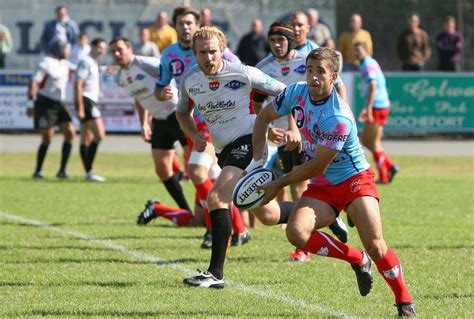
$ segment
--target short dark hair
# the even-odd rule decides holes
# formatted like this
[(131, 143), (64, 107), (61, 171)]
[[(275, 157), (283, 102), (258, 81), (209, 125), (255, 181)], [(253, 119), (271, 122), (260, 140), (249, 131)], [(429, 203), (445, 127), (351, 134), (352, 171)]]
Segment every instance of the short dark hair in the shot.
[(91, 41), (91, 45), (95, 47), (96, 47), (101, 43), (107, 43), (105, 39), (100, 37), (96, 38), (95, 38)]
[(131, 41), (127, 38), (125, 37), (119, 36), (110, 41), (109, 44), (111, 46), (115, 44), (119, 41), (123, 41), (127, 47), (132, 47), (132, 45)]
[(326, 61), (329, 68), (331, 72), (338, 73), (339, 69), (339, 58), (335, 50), (325, 47), (321, 47), (311, 51), (308, 55), (306, 59), (306, 65), (310, 59), (313, 60)]
[(180, 16), (190, 14), (194, 16), (196, 20), (197, 23), (199, 23), (200, 17), (200, 13), (190, 7), (186, 6), (179, 6), (174, 9), (172, 16), (172, 20), (173, 26), (176, 26), (178, 16)]
[(64, 8), (68, 9), (67, 8), (67, 6), (63, 4), (64, 5), (59, 5), (55, 8), (55, 12), (57, 13)]

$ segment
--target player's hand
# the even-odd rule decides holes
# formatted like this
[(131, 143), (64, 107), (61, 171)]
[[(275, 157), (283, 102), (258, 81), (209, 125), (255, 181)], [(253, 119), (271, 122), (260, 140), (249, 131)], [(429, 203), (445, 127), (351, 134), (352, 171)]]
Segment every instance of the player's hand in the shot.
[(296, 131), (289, 130), (285, 132), (285, 136), (286, 144), (284, 148), (284, 151), (291, 151), (297, 148), (300, 152), (302, 146), (301, 141), (301, 137), (300, 132)]
[(147, 124), (146, 124), (142, 126), (142, 130), (141, 132), (142, 138), (145, 142), (149, 142), (151, 139), (151, 129), (149, 125)]
[(169, 100), (173, 98), (173, 91), (171, 86), (170, 85), (166, 85), (168, 86), (163, 87), (161, 91), (160, 95), (163, 101), (164, 100)]
[(33, 107), (28, 107), (26, 110), (26, 114), (28, 117), (32, 117), (34, 115), (34, 111)]
[(367, 109), (365, 108), (363, 109), (362, 109), (358, 117), (358, 121), (364, 123), (366, 122), (367, 118)]
[(277, 196), (281, 189), (281, 187), (278, 181), (279, 180), (277, 180), (257, 187), (256, 188), (257, 191), (264, 191), (265, 195), (260, 206), (264, 206)]
[(207, 145), (207, 142), (205, 134), (203, 132), (199, 132), (194, 136), (193, 143), (193, 150), (195, 150), (199, 152), (203, 152), (205, 149)]
[(372, 110), (371, 110), (367, 112), (367, 120), (365, 120), (369, 123), (374, 123), (375, 121)]
[(278, 145), (284, 143), (285, 133), (283, 129), (279, 128), (268, 128), (268, 140)]

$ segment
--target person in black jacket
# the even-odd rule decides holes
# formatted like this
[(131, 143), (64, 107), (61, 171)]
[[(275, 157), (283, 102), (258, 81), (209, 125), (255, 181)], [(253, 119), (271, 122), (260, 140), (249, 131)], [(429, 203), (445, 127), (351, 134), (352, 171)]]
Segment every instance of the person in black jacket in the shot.
[(238, 46), (237, 53), (238, 56), (244, 64), (254, 66), (260, 61), (267, 56), (269, 52), (269, 48), (268, 43), (264, 34), (263, 33), (263, 29), (262, 20), (256, 19), (252, 21), (251, 27), (251, 31), (242, 37)]

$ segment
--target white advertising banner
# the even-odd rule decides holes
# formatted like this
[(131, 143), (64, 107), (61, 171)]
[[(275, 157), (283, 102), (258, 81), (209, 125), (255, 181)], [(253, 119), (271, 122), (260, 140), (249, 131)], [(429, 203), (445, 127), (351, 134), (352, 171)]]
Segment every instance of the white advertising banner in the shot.
[[(16, 129), (27, 130), (33, 130), (33, 119), (26, 116), (27, 100), (27, 91), (32, 72), (21, 70), (6, 70), (0, 72), (0, 130)], [(107, 72), (101, 72), (101, 86), (102, 94), (98, 106), (102, 114), (105, 126), (107, 132), (140, 132), (140, 127), (138, 117), (135, 110), (133, 100), (120, 88), (115, 83), (113, 75)], [(73, 85), (72, 80), (68, 83), (66, 103), (77, 129), (79, 123), (75, 116), (73, 101)]]

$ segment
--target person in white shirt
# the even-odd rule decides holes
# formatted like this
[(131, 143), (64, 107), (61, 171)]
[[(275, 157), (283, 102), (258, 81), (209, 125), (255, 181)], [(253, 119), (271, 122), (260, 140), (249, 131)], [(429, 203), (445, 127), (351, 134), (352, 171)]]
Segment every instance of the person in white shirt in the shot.
[(155, 57), (160, 59), (161, 55), (159, 50), (157, 46), (154, 42), (150, 41), (150, 31), (145, 28), (140, 31), (140, 39), (138, 43), (134, 44), (133, 48), (136, 55)]
[(70, 52), (70, 45), (66, 42), (59, 40), (54, 40), (50, 44), (48, 49), (51, 55), (42, 59), (33, 75), (28, 91), (28, 106), (26, 114), (30, 117), (34, 116), (34, 126), (41, 134), (42, 140), (38, 150), (37, 157), (36, 168), (33, 175), (33, 179), (43, 179), (42, 166), (51, 140), (55, 133), (55, 127), (58, 126), (64, 137), (61, 160), (61, 165), (56, 177), (60, 179), (68, 179), (69, 177), (66, 172), (66, 167), (70, 154), (73, 141), (75, 137), (75, 129), (72, 123), (72, 119), (64, 103), (66, 95), (66, 88), (70, 72), (73, 66), (67, 59)]
[(79, 35), (79, 42), (71, 46), (71, 53), (69, 57), (69, 59), (72, 63), (76, 65), (84, 58), (89, 55), (91, 51), (91, 47), (89, 43), (89, 37), (87, 33), (82, 31)]
[[(234, 188), (244, 170), (248, 172), (259, 163), (252, 163), (252, 133), (256, 116), (251, 103), (251, 95), (257, 90), (269, 96), (275, 96), (284, 89), (285, 85), (253, 67), (229, 62), (223, 59), (223, 53), (227, 44), (226, 36), (216, 27), (203, 27), (193, 35), (192, 47), (197, 63), (183, 74), (180, 83), (180, 99), (176, 115), (181, 127), (193, 140), (193, 151), (204, 153), (210, 144), (203, 132), (198, 131), (191, 113), (199, 111), (208, 127), (212, 143), (218, 158), (218, 163), (222, 170), (208, 195), (208, 205), (212, 221), (212, 250), (210, 264), (207, 271), (202, 271), (196, 276), (184, 279), (183, 283), (190, 286), (210, 288), (224, 288), (224, 265), (228, 242), (231, 232), (231, 221), (228, 209)], [(268, 226), (286, 222), (293, 207), (292, 203), (280, 203), (272, 202), (270, 206), (256, 208), (253, 212), (260, 221)], [(299, 145), (299, 140), (288, 142), (288, 147), (292, 149)]]
[(102, 38), (97, 38), (92, 41), (91, 53), (79, 61), (78, 67), (76, 73), (76, 79), (74, 85), (74, 98), (77, 115), (80, 122), (80, 155), (86, 172), (85, 179), (92, 181), (104, 182), (106, 178), (94, 174), (92, 168), (98, 146), (100, 142), (105, 136), (104, 122), (101, 118), (101, 113), (97, 106), (100, 94), (100, 73), (98, 60), (105, 56), (107, 48), (107, 42)]
[[(135, 101), (135, 106), (139, 115), (143, 139), (151, 144), (152, 152), (156, 173), (178, 206), (184, 210), (191, 211), (179, 182), (173, 171), (172, 165), (175, 154), (174, 143), (178, 140), (184, 148), (186, 141), (183, 133), (179, 127), (175, 114), (176, 107), (178, 100), (178, 92), (176, 86), (171, 87), (172, 98), (165, 101), (158, 101), (154, 94), (155, 82), (159, 72), (160, 60), (156, 58), (140, 56), (134, 54), (131, 42), (127, 38), (119, 37), (109, 43), (112, 56), (120, 68), (116, 77), (117, 84), (129, 94)], [(152, 118), (151, 127), (149, 121), (149, 114)], [(146, 224), (139, 220), (137, 224)]]

